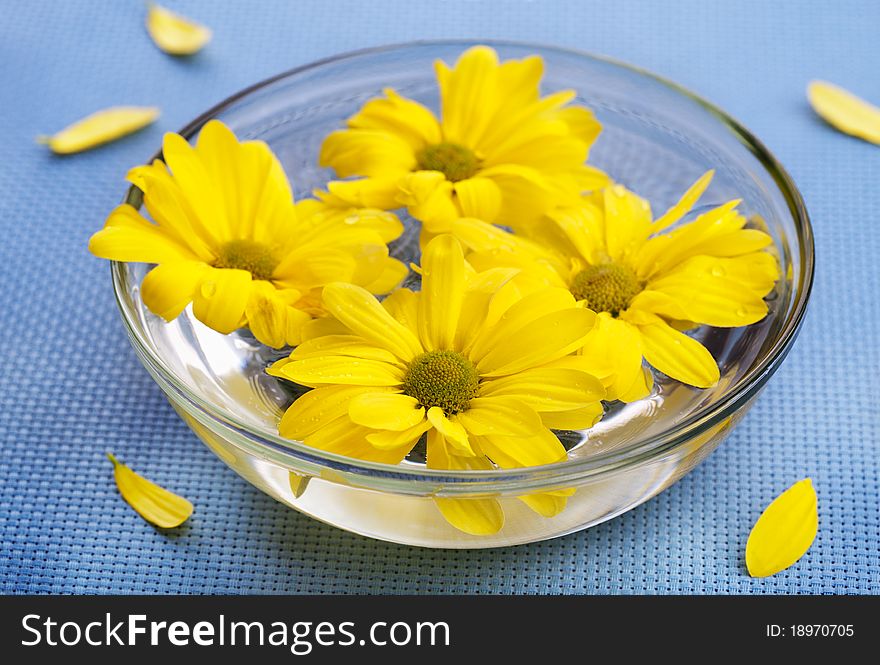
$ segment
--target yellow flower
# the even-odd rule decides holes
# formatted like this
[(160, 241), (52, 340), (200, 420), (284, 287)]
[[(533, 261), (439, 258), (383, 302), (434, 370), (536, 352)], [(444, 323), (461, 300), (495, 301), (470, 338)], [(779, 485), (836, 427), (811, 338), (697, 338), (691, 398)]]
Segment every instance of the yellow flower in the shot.
[(447, 230), (456, 217), (465, 216), (525, 229), (564, 196), (602, 187), (607, 181), (605, 174), (584, 164), (590, 147), (602, 128), (586, 107), (568, 105), (576, 94), (568, 89), (540, 98), (539, 87), (544, 62), (537, 56), (500, 63), (494, 49), (479, 45), (465, 52), (452, 69), (440, 60), (435, 64), (441, 99), (441, 120), (420, 104), (387, 88), (384, 97), (371, 100), (347, 122), (349, 128), (331, 133), (322, 146), (320, 164), (334, 168), (340, 177), (363, 176), (367, 178), (346, 183), (349, 189), (365, 188), (388, 209), (406, 205), (410, 214), (423, 222), (426, 239)]
[(258, 141), (241, 142), (220, 122), (212, 119), (202, 130), (195, 148), (179, 135), (166, 134), (163, 144), (164, 161), (134, 168), (127, 178), (144, 192), (144, 206), (154, 221), (145, 220), (131, 205), (124, 204), (111, 211), (103, 229), (91, 237), (88, 248), (97, 256), (108, 259), (159, 264), (146, 275), (141, 290), (144, 302), (153, 312), (169, 321), (177, 317), (191, 301), (196, 318), (223, 334), (247, 325), (259, 341), (274, 347), (299, 343), (302, 325), (323, 312), (320, 295), (324, 285), (332, 281), (351, 281), (379, 294), (390, 291), (404, 277), (407, 268), (389, 256), (386, 243), (400, 235), (403, 226), (392, 214), (366, 210), (361, 217), (358, 210), (319, 202), (301, 202), (296, 208), (284, 170), (267, 145)]
[[(603, 385), (588, 373), (565, 366), (565, 357), (580, 347), (596, 319), (595, 314), (577, 304), (567, 289), (543, 288), (523, 297), (510, 278), (516, 271), (498, 269), (476, 274), (465, 262), (460, 244), (449, 235), (441, 235), (428, 244), (422, 256), (422, 291), (399, 289), (381, 303), (364, 289), (337, 282), (324, 287), (324, 305), (337, 322), (337, 329), (304, 341), (290, 356), (269, 368), (270, 374), (314, 388), (294, 402), (278, 424), (281, 435), (333, 453), (391, 464), (399, 463), (427, 431), (427, 467), (460, 470), (522, 467), (554, 463), (564, 459), (567, 452), (549, 428), (576, 429), (591, 427), (602, 414)], [(438, 499), (437, 506), (453, 525), (472, 534), (493, 533), (502, 527), (503, 516), (496, 499)], [(566, 490), (521, 498), (540, 514), (553, 515), (564, 507)]]
[(651, 376), (643, 366), (643, 360), (672, 378), (697, 387), (710, 387), (720, 379), (717, 364), (707, 349), (681, 331), (703, 324), (721, 327), (745, 326), (761, 320), (769, 310), (763, 298), (771, 291), (778, 276), (778, 263), (764, 248), (773, 242), (768, 234), (745, 227), (746, 219), (736, 211), (737, 201), (731, 201), (698, 216), (694, 221), (667, 230), (685, 216), (707, 187), (713, 175), (711, 171), (702, 176), (667, 213), (653, 221), (649, 203), (617, 184), (575, 207), (558, 209), (549, 216), (541, 245), (476, 220), (462, 219), (454, 223), (454, 233), (472, 252), (467, 259), (479, 270), (497, 266), (516, 266), (532, 278), (551, 286), (568, 289), (583, 305), (599, 313), (597, 322), (577, 360), (605, 382), (609, 399), (632, 401), (650, 392)]

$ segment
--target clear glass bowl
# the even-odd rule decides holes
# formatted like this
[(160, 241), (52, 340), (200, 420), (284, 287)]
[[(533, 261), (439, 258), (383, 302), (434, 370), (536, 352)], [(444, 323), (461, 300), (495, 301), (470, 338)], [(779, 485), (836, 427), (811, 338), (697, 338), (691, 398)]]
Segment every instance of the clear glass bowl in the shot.
[[(769, 297), (770, 314), (758, 324), (740, 329), (704, 328), (695, 333), (719, 361), (722, 379), (714, 389), (698, 390), (659, 377), (651, 397), (630, 405), (612, 404), (604, 420), (590, 431), (560, 434), (570, 451), (567, 462), (542, 467), (478, 472), (428, 471), (416, 454), (399, 467), (364, 462), (315, 450), (277, 435), (276, 421), (294, 396), (286, 386), (263, 372), (268, 362), (283, 355), (260, 346), (245, 330), (227, 337), (208, 329), (186, 312), (170, 324), (146, 310), (138, 288), (149, 265), (115, 263), (112, 268), (113, 284), (127, 332), (138, 355), (180, 416), (218, 457), (255, 486), (285, 504), (325, 522), (373, 538), (428, 547), (467, 548), (505, 546), (557, 537), (602, 522), (633, 508), (668, 487), (706, 457), (723, 440), (742, 417), (788, 352), (803, 318), (813, 276), (813, 237), (804, 204), (789, 176), (759, 141), (723, 112), (676, 85), (641, 70), (609, 60), (567, 50), (526, 44), (494, 43), (503, 59), (539, 54), (545, 62), (544, 92), (573, 88), (579, 100), (593, 109), (605, 127), (589, 160), (650, 201), (655, 211), (664, 211), (704, 170), (716, 168), (716, 177), (701, 203), (707, 206), (742, 197), (742, 212), (773, 236), (784, 276)], [(372, 97), (388, 86), (437, 110), (438, 98), (432, 63), (438, 57), (451, 64), (470, 43), (444, 42), (391, 46), (343, 55), (292, 70), (240, 92), (193, 121), (181, 133), (190, 138), (211, 118), (220, 118), (241, 137), (265, 140), (279, 157), (301, 199), (332, 176), (316, 164), (321, 139)], [(433, 503), (433, 496), (470, 497), (497, 496), (505, 507), (505, 526), (496, 536), (470, 536), (448, 526)], [(538, 516), (515, 498), (528, 492), (576, 487), (565, 511), (551, 519)], [(408, 261), (417, 257), (417, 231), (409, 219), (406, 234), (393, 245), (393, 254)], [(140, 191), (132, 187), (126, 200), (139, 207)]]

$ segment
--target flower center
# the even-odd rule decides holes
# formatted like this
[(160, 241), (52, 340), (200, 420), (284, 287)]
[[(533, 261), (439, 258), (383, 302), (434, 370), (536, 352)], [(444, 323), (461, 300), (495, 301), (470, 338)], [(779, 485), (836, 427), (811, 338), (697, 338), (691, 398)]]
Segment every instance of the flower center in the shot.
[(230, 241), (221, 246), (218, 258), (213, 267), (229, 269), (239, 269), (249, 271), (253, 278), (259, 280), (270, 280), (275, 269), (279, 262), (270, 249), (265, 244), (245, 239)]
[(575, 276), (570, 286), (570, 290), (577, 300), (584, 300), (589, 308), (596, 312), (608, 312), (616, 316), (622, 311), (628, 308), (633, 298), (642, 291), (644, 285), (630, 268), (616, 263), (610, 263), (591, 266), (582, 271)]
[(449, 142), (441, 142), (424, 148), (417, 155), (418, 166), (420, 170), (441, 171), (450, 182), (457, 182), (471, 177), (480, 169), (480, 161), (471, 149), (458, 144)]
[(417, 400), (421, 406), (427, 409), (438, 406), (448, 415), (456, 414), (466, 409), (469, 403), (477, 394), (479, 379), (476, 369), (472, 362), (456, 351), (430, 351), (414, 358), (407, 369), (403, 382), (403, 392)]

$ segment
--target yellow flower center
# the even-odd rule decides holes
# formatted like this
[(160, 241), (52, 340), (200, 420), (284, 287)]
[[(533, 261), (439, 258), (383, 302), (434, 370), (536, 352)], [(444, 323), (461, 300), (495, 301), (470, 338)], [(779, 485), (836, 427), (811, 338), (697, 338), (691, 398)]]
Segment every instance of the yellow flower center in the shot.
[(616, 316), (622, 311), (628, 308), (633, 298), (644, 289), (644, 285), (629, 267), (614, 263), (590, 266), (575, 276), (570, 286), (571, 293), (579, 300), (584, 300), (589, 308), (596, 312), (608, 312)]
[(403, 392), (417, 400), (421, 406), (427, 409), (438, 406), (448, 415), (456, 414), (466, 409), (469, 403), (477, 394), (479, 378), (474, 364), (460, 353), (453, 351), (431, 351), (418, 356), (412, 360), (406, 372), (403, 382)]
[(422, 170), (441, 171), (449, 181), (456, 182), (467, 179), (476, 174), (480, 167), (480, 161), (472, 150), (459, 144), (448, 142), (441, 142), (424, 148), (417, 155), (418, 168)]
[(218, 258), (213, 267), (229, 269), (239, 269), (249, 271), (253, 278), (259, 280), (270, 280), (275, 269), (279, 262), (269, 247), (262, 243), (245, 239), (228, 241), (220, 249)]

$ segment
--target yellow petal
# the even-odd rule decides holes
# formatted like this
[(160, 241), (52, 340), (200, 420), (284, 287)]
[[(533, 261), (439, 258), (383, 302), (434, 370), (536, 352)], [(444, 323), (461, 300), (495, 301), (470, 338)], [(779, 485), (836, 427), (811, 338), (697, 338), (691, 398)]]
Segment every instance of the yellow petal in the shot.
[(305, 444), (330, 452), (358, 459), (395, 465), (401, 462), (410, 451), (412, 445), (403, 445), (394, 449), (382, 450), (374, 446), (368, 441), (367, 436), (371, 433), (370, 429), (355, 424), (346, 416), (324, 425), (304, 440)]
[(468, 432), (477, 435), (528, 436), (533, 434), (542, 428), (541, 420), (533, 409), (522, 401), (512, 397), (480, 397), (471, 400), (467, 409), (456, 417)]
[(291, 359), (300, 360), (305, 358), (332, 355), (350, 356), (354, 358), (377, 360), (393, 364), (397, 362), (396, 356), (386, 349), (367, 342), (355, 335), (332, 334), (325, 334), (303, 342), (291, 353)]
[(816, 537), (818, 526), (817, 497), (810, 479), (808, 478), (796, 483), (775, 499), (763, 512), (750, 532), (746, 547), (746, 564), (751, 577), (766, 577), (785, 569), (797, 562), (807, 551)]
[(639, 326), (644, 357), (652, 366), (671, 377), (690, 385), (702, 388), (707, 388), (715, 385), (720, 376), (717, 364), (707, 349), (694, 339), (674, 329), (656, 316), (654, 322)]
[(172, 528), (180, 525), (189, 518), (193, 511), (193, 506), (191, 502), (155, 484), (132, 471), (129, 467), (119, 462), (113, 455), (108, 453), (108, 457), (114, 466), (114, 478), (119, 491), (124, 500), (147, 521), (162, 528)]
[(46, 144), (55, 154), (70, 154), (83, 151), (128, 135), (152, 123), (159, 117), (160, 111), (155, 107), (118, 106), (98, 111), (82, 119), (49, 137), (38, 137), (38, 142)]
[(397, 93), (393, 89), (387, 88), (383, 91), (386, 97), (369, 100), (357, 114), (349, 119), (347, 124), (353, 128), (378, 130), (387, 132), (403, 138), (416, 151), (427, 145), (441, 142), (442, 138), (439, 125), (433, 114), (424, 106)]
[(399, 393), (380, 392), (361, 394), (352, 399), (349, 405), (349, 416), (353, 422), (373, 429), (399, 431), (408, 430), (420, 424), (425, 419), (425, 409), (419, 405), (415, 398)]
[(501, 396), (510, 396), (528, 405), (537, 412), (552, 411), (566, 411), (582, 407), (593, 402), (597, 402), (605, 397), (605, 391), (600, 381), (588, 373), (571, 368), (531, 368), (504, 378), (485, 380), (480, 387), (480, 397)]
[(326, 309), (356, 334), (388, 350), (404, 361), (408, 361), (424, 351), (414, 334), (406, 327), (394, 319), (370, 293), (363, 289), (354, 285), (336, 282), (328, 285), (323, 290), (323, 302)]
[(93, 235), (89, 241), (89, 251), (96, 256), (113, 260), (150, 263), (160, 263), (198, 260), (197, 256), (191, 252), (189, 248), (176, 240), (165, 229), (146, 221), (131, 205), (123, 204), (113, 209), (107, 219), (104, 228)]
[(399, 386), (403, 379), (403, 369), (385, 362), (341, 356), (328, 356), (330, 355), (290, 361), (279, 368), (276, 375), (306, 386), (317, 386), (331, 384), (337, 384), (367, 386)]
[[(584, 370), (600, 378), (607, 391), (606, 399), (613, 400), (620, 399), (636, 383), (642, 380), (642, 358), (641, 337), (637, 328), (627, 322), (613, 317), (607, 313), (599, 313), (595, 326), (587, 337), (578, 357), (578, 362)], [(635, 400), (644, 397), (646, 393), (636, 395)]]
[(648, 202), (620, 185), (615, 185), (604, 189), (605, 223), (607, 251), (613, 261), (620, 261), (632, 256), (651, 232), (651, 210)]
[(410, 215), (423, 222), (425, 230), (431, 233), (439, 233), (449, 231), (454, 220), (459, 216), (459, 212), (455, 205), (454, 200), (453, 184), (445, 179), (444, 174), (434, 171), (419, 171), (407, 175), (399, 180), (398, 203), (405, 206)]
[(488, 222), (494, 222), (500, 212), (502, 201), (502, 192), (496, 183), (487, 178), (474, 177), (457, 182), (454, 186), (454, 190), (461, 212), (462, 216), (479, 219)]
[(430, 242), (425, 249), (422, 258), (422, 287), (419, 302), (419, 335), (425, 350), (447, 350), (452, 349), (463, 299), (465, 274), (463, 253), (459, 243), (452, 235), (441, 235)]
[(208, 269), (205, 265), (199, 262), (187, 261), (161, 264), (152, 269), (143, 280), (141, 287), (141, 294), (145, 304), (154, 313), (169, 321), (177, 317), (193, 299), (196, 290)]
[(346, 178), (350, 176), (367, 176), (381, 178), (383, 181), (394, 176), (400, 177), (415, 168), (417, 161), (413, 149), (403, 138), (387, 132), (369, 129), (347, 129), (332, 132), (326, 137), (322, 145), (319, 157), (321, 166), (332, 167), (339, 178)]
[(544, 465), (560, 462), (566, 458), (566, 450), (557, 437), (549, 430), (543, 427), (539, 427), (536, 433), (526, 436), (500, 436), (496, 435), (477, 437), (477, 442), (481, 450), (501, 468), (517, 468)]
[(525, 504), (534, 511), (544, 517), (551, 518), (562, 512), (566, 506), (568, 497), (574, 494), (575, 490), (571, 489), (552, 492), (538, 493), (517, 497)]
[[(287, 304), (276, 289), (267, 281), (255, 281), (245, 311), (249, 329), (259, 341), (273, 348), (280, 348), (291, 342), (291, 327), (289, 318), (293, 317), (302, 322), (302, 317), (309, 319), (310, 317)], [(297, 334), (292, 335), (298, 338)]]
[(190, 55), (199, 51), (210, 41), (212, 34), (211, 30), (204, 26), (172, 12), (158, 5), (149, 3), (146, 21), (146, 29), (155, 43), (162, 51), (174, 55)]
[(652, 224), (650, 228), (650, 233), (657, 233), (669, 227), (682, 218), (693, 207), (709, 185), (714, 175), (714, 170), (709, 170), (698, 179), (685, 193), (678, 202)]
[(454, 420), (447, 418), (442, 409), (436, 406), (428, 409), (427, 414), (428, 422), (455, 448), (457, 452), (463, 455), (474, 455), (473, 451), (470, 445), (467, 432), (458, 419)]
[[(315, 432), (323, 426), (347, 414), (350, 401), (356, 396), (368, 392), (375, 392), (381, 388), (358, 386), (332, 385), (315, 388), (297, 398), (284, 414), (279, 424), (279, 432), (284, 437), (297, 440), (301, 440)], [(268, 373), (279, 376), (278, 370), (270, 367)]]
[(595, 313), (585, 308), (573, 308), (552, 312), (534, 320), (521, 328), (514, 334), (503, 339), (496, 348), (488, 352), (476, 365), (482, 377), (508, 375), (532, 367), (541, 365), (566, 355), (579, 348), (593, 327), (596, 319)]
[(250, 297), (252, 281), (250, 272), (244, 270), (230, 269), (211, 269), (195, 292), (193, 303), (193, 312), (196, 317), (208, 326), (224, 334), (228, 334), (242, 326), (245, 309)]
[(430, 427), (430, 423), (427, 419), (423, 419), (418, 424), (408, 429), (401, 431), (381, 431), (368, 434), (367, 437), (368, 442), (379, 450), (395, 450), (403, 446), (409, 446), (410, 448), (416, 444), (423, 433), (427, 431)]
[(581, 430), (590, 428), (598, 422), (604, 414), (604, 410), (600, 402), (596, 402), (587, 406), (565, 411), (544, 411), (540, 413), (542, 424), (547, 428), (559, 430)]
[(823, 81), (813, 81), (808, 86), (807, 92), (809, 101), (818, 115), (835, 128), (843, 132), (863, 139), (870, 142), (880, 144), (880, 109), (839, 87)]
[(463, 532), (476, 536), (496, 534), (504, 526), (504, 513), (497, 499), (487, 498), (459, 499), (439, 497), (435, 497), (434, 501), (444, 518), (453, 526)]

